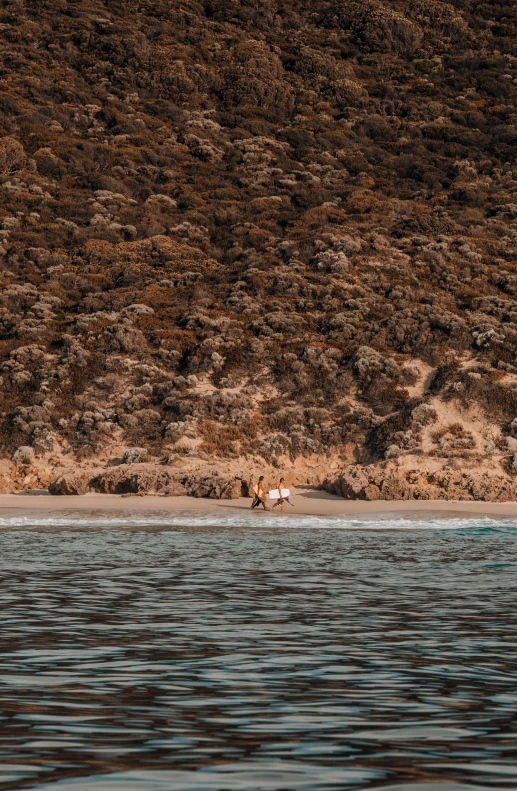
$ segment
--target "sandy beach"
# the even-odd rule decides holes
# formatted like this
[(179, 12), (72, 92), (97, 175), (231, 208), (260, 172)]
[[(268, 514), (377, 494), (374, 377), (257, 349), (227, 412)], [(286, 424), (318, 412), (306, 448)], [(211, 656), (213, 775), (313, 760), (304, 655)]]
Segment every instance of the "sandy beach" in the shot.
[[(241, 511), (250, 513), (250, 499), (218, 500), (191, 497), (133, 496), (90, 494), (79, 496), (51, 496), (44, 492), (0, 495), (0, 512), (6, 514), (13, 511), (78, 511), (105, 510), (116, 511), (155, 510), (175, 512), (182, 511), (199, 511), (216, 513)], [(374, 514), (399, 512), (419, 514), (430, 513), (448, 515), (517, 516), (517, 502), (445, 501), (370, 501), (346, 500), (309, 487), (298, 489), (291, 498), (293, 506), (286, 505), (285, 515), (289, 517), (298, 515), (327, 516)], [(276, 519), (281, 516), (278, 507), (271, 515), (258, 508), (253, 512)]]

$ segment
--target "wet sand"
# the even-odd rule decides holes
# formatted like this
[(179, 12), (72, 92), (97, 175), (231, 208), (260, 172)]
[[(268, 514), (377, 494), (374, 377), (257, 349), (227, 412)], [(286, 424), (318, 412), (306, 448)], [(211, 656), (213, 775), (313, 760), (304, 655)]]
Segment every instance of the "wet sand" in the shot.
[[(218, 513), (222, 511), (250, 511), (251, 499), (222, 500), (200, 499), (192, 497), (132, 496), (93, 494), (78, 496), (52, 496), (42, 492), (0, 495), (0, 512), (25, 511), (68, 511), (97, 510), (130, 511), (135, 510), (186, 511), (200, 511)], [(394, 512), (421, 514), (428, 513), (448, 515), (460, 514), (500, 516), (517, 516), (517, 502), (497, 503), (474, 501), (352, 501), (343, 499), (312, 488), (300, 488), (291, 496), (292, 506), (286, 503), (285, 516), (302, 515), (324, 516), (355, 515)], [(273, 519), (281, 514), (278, 506), (271, 515)], [(269, 516), (262, 509), (256, 508), (254, 512)]]

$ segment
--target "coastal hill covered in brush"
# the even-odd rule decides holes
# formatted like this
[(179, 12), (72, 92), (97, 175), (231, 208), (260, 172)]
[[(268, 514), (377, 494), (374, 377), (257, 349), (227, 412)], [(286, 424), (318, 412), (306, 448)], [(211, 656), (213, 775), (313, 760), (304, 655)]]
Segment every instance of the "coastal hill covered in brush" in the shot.
[[(517, 465), (517, 5), (509, 0), (363, 0), (0, 0), (0, 436), (4, 487), (44, 485), (61, 469), (127, 463), (165, 464), (178, 470), (268, 464), (314, 470), (314, 480), (357, 474), (359, 461), (377, 474), (357, 486), (327, 484), (347, 496), (383, 496), (382, 470), (399, 470), (405, 481), (404, 496), (425, 496), (425, 485), (411, 480), (412, 474), (468, 476), (474, 467), (512, 484)], [(483, 497), (468, 484), (464, 496)]]

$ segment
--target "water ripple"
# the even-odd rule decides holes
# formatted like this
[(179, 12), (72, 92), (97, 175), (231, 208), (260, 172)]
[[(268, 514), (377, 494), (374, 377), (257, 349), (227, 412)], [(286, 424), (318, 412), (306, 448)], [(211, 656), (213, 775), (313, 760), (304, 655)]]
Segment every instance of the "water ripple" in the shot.
[(209, 515), (141, 514), (28, 515), (0, 519), (0, 650), (0, 789), (147, 791), (318, 789), (381, 789), (388, 791), (459, 791), (517, 787), (517, 620), (517, 533), (515, 520), (408, 518), (402, 515), (327, 520), (276, 520), (274, 527), (247, 516), (223, 524)]

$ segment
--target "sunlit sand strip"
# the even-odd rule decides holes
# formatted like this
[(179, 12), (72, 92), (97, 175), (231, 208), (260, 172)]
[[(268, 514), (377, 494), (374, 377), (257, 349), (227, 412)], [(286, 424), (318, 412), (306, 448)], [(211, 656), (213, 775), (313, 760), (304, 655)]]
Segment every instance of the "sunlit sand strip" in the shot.
[[(201, 511), (219, 515), (223, 512), (236, 514), (253, 513), (265, 520), (275, 520), (284, 518), (278, 513), (267, 513), (262, 510), (250, 511), (251, 499), (222, 500), (200, 499), (191, 497), (133, 496), (90, 494), (79, 496), (52, 496), (43, 494), (12, 494), (0, 495), (0, 512), (8, 513), (13, 509), (20, 511), (48, 511), (117, 510), (121, 511), (146, 510), (156, 510), (172, 512)], [(298, 515), (321, 516), (358, 515), (382, 513), (431, 513), (441, 515), (469, 514), (475, 516), (517, 516), (517, 502), (498, 503), (474, 501), (359, 501), (345, 500), (314, 489), (298, 489), (292, 497), (292, 507), (286, 506), (286, 517)]]

